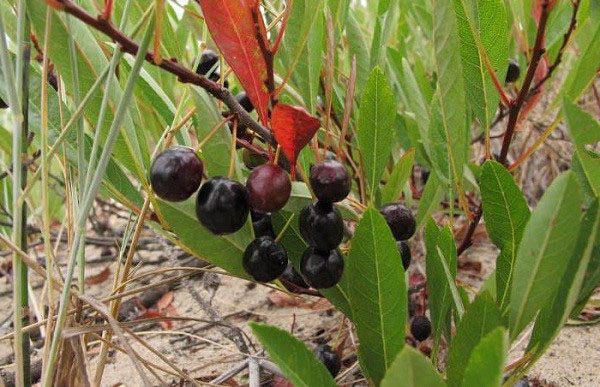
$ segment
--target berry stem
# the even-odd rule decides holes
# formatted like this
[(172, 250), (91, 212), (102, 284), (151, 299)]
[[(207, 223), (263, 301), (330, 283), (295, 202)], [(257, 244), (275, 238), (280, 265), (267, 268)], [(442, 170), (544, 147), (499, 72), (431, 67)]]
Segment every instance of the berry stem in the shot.
[(237, 139), (238, 125), (237, 120), (234, 120), (233, 125), (232, 131), (232, 135), (233, 137), (231, 142), (230, 157), (230, 161), (228, 173), (228, 178), (232, 178), (235, 172), (236, 160), (236, 149)]

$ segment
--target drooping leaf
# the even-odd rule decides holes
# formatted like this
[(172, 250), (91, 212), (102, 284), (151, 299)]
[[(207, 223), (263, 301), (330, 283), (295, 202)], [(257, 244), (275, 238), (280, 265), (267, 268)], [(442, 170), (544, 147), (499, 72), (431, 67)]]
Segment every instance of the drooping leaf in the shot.
[(404, 345), (407, 313), (407, 298), (405, 278), (400, 255), (391, 232), (383, 216), (375, 209), (369, 208), (364, 214), (356, 229), (347, 261), (347, 274), (349, 278), (350, 300), (352, 316), (360, 343), (359, 358), (363, 369), (372, 381), (379, 384), (385, 374), (386, 370), (391, 364)]
[(320, 126), (320, 121), (316, 118), (308, 114), (304, 108), (278, 103), (273, 110), (271, 121), (273, 131), (275, 138), (283, 151), (292, 164), (295, 165), (298, 155), (304, 146), (308, 144)]
[(398, 355), (390, 367), (381, 383), (381, 387), (420, 387), (424, 386), (431, 387), (441, 387), (446, 386), (441, 376), (433, 366), (430, 361), (417, 351), (410, 346), (406, 346)]
[(595, 258), (595, 248), (600, 242), (600, 210), (599, 201), (596, 199), (586, 213), (582, 221), (576, 245), (568, 260), (568, 264), (552, 302), (541, 311), (533, 330), (528, 349), (534, 351), (536, 356), (540, 356), (545, 351), (564, 324), (576, 304), (590, 261)]
[(205, 21), (213, 39), (226, 60), (236, 75), (256, 109), (263, 124), (268, 123), (269, 92), (266, 85), (267, 77), (267, 64), (262, 52), (258, 36), (267, 44), (266, 30), (259, 7), (259, 2), (255, 0), (196, 0), (200, 5)]
[(439, 207), (443, 194), (443, 187), (435, 173), (431, 173), (425, 185), (418, 207), (416, 219), (418, 230), (422, 227), (433, 212)]
[(250, 325), (254, 334), (265, 348), (270, 356), (293, 385), (298, 387), (303, 386), (307, 387), (320, 386), (327, 387), (336, 385), (328, 370), (303, 343), (284, 330), (276, 327), (263, 324), (251, 323)]
[(510, 303), (510, 330), (511, 338), (516, 337), (522, 330), (532, 320), (539, 310), (548, 305), (560, 283), (557, 279), (562, 278), (568, 262), (565, 257), (569, 257), (577, 237), (581, 220), (581, 195), (575, 176), (571, 171), (557, 177), (542, 198), (526, 226), (518, 251), (515, 264)]
[(368, 80), (360, 102), (360, 111), (358, 123), (358, 141), (365, 175), (371, 200), (373, 200), (379, 185), (379, 181), (384, 171), (390, 156), (394, 142), (394, 136), (396, 112), (395, 99), (384, 74), (379, 67), (375, 67), (371, 73)]
[(600, 122), (571, 102), (565, 101), (564, 108), (567, 124), (576, 148), (575, 156), (578, 160), (582, 172), (579, 176), (583, 183), (591, 188), (595, 197), (600, 197), (600, 153), (591, 150), (586, 148), (600, 141)]
[(460, 55), (460, 42), (458, 36), (456, 17), (452, 5), (452, 0), (432, 0), (434, 28), (433, 32), (434, 52), (434, 67), (438, 77), (438, 87), (432, 103), (432, 118), (430, 126), (431, 158), (437, 173), (445, 182), (452, 182), (457, 192), (462, 192), (462, 182), (463, 166), (467, 159), (468, 145), (468, 138), (466, 122), (466, 113), (465, 90), (462, 74), (462, 65)]
[(387, 203), (394, 202), (400, 195), (412, 171), (415, 157), (415, 148), (410, 148), (397, 162), (386, 184), (382, 190), (382, 203)]
[(466, 371), (465, 364), (467, 364), (475, 348), (481, 341), (484, 337), (498, 327), (502, 325), (501, 314), (494, 301), (488, 293), (480, 293), (472, 303), (468, 306), (464, 315), (457, 328), (456, 335), (453, 340), (448, 355), (447, 381), (449, 386), (460, 386)]
[(530, 216), (530, 211), (524, 196), (515, 183), (513, 178), (506, 168), (496, 161), (488, 161), (483, 165), (480, 181), (480, 185), (485, 223), (491, 240), (500, 248), (501, 252), (497, 260), (496, 279), (498, 299), (500, 307), (503, 311), (509, 303), (511, 286), (515, 260), (519, 244), (521, 240), (525, 226)]
[(501, 385), (506, 358), (509, 344), (507, 330), (503, 327), (498, 327), (483, 337), (481, 339), (473, 350), (465, 368), (464, 377), (461, 385), (465, 387), (493, 387)]

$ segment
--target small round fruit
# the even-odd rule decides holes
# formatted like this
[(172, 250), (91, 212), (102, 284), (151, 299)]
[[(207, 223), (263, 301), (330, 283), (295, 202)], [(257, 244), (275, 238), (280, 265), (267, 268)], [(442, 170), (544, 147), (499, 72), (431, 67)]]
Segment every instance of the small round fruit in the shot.
[(310, 184), (316, 197), (321, 201), (331, 203), (338, 202), (346, 198), (350, 191), (351, 187), (351, 182), (350, 177), (344, 165), (336, 160), (327, 160), (318, 164), (312, 166), (310, 170)]
[(520, 67), (517, 61), (515, 60), (510, 60), (505, 79), (505, 83), (512, 83), (516, 81), (520, 76)]
[[(298, 272), (297, 272), (290, 261), (285, 270), (281, 276), (281, 280), (282, 279), (296, 286), (297, 287), (305, 289), (309, 288), (309, 286)], [(291, 291), (296, 290), (287, 286), (285, 282), (282, 281), (284, 286)]]
[(236, 99), (239, 104), (249, 113), (253, 111), (254, 107), (249, 97), (248, 97), (246, 92), (240, 92), (240, 93), (236, 95)]
[(247, 247), (243, 256), (243, 266), (246, 272), (258, 282), (269, 282), (274, 280), (280, 276), (286, 269), (288, 262), (287, 254), (284, 248), (272, 238), (268, 236), (263, 236), (252, 241)]
[(341, 368), (341, 362), (339, 356), (333, 351), (329, 345), (320, 345), (315, 348), (314, 353), (318, 360), (320, 360), (326, 367), (329, 371), (334, 378), (339, 372)]
[(344, 233), (343, 219), (339, 210), (329, 203), (318, 202), (305, 206), (299, 215), (299, 226), (301, 234), (308, 245), (313, 246), (322, 251), (329, 251), (337, 248), (342, 241)]
[[(214, 82), (220, 82), (221, 80), (221, 76), (219, 72), (218, 71), (214, 71), (209, 77), (210, 80)], [(229, 83), (227, 79), (224, 79), (223, 81), (223, 85), (227, 90), (229, 87)]]
[(246, 221), (249, 213), (248, 193), (246, 187), (238, 182), (222, 177), (214, 177), (205, 182), (199, 190), (196, 203), (196, 214), (201, 224), (202, 224), (213, 233), (219, 235), (227, 234), (235, 232), (242, 228)]
[(344, 268), (344, 262), (340, 254), (337, 250), (332, 250), (328, 252), (322, 252), (317, 250), (313, 247), (309, 247), (303, 254), (301, 260), (300, 271), (307, 284), (316, 289), (325, 289), (334, 286), (338, 283), (342, 276)]
[(251, 210), (251, 217), (253, 226), (254, 234), (256, 238), (264, 236), (269, 236), (275, 239), (275, 234), (272, 223), (271, 216), (270, 214), (261, 213), (256, 211)]
[(274, 212), (279, 210), (285, 206), (291, 194), (291, 182), (287, 173), (279, 166), (272, 164), (264, 164), (254, 169), (248, 178), (246, 184), (249, 195), (249, 202), (253, 209), (262, 212)]
[(423, 341), (427, 339), (431, 335), (432, 327), (430, 320), (425, 316), (415, 316), (412, 320), (410, 328), (411, 333), (414, 338), (419, 341)]
[(218, 63), (219, 59), (219, 55), (212, 50), (206, 48), (201, 55), (200, 60), (196, 69), (196, 73), (200, 75), (205, 75)]
[(405, 241), (397, 241), (397, 246), (401, 256), (403, 268), (406, 271), (410, 265), (412, 256), (410, 248), (407, 242)]
[(151, 166), (150, 175), (150, 180), (152, 188), (156, 195), (165, 200), (177, 202), (185, 200), (198, 190), (202, 179), (203, 171), (203, 163), (192, 149), (185, 147), (176, 146), (166, 150), (159, 154), (154, 160)]
[(381, 212), (384, 217), (394, 236), (397, 241), (406, 240), (413, 236), (416, 230), (416, 221), (411, 211), (403, 205), (398, 203), (393, 203), (384, 206), (381, 210)]

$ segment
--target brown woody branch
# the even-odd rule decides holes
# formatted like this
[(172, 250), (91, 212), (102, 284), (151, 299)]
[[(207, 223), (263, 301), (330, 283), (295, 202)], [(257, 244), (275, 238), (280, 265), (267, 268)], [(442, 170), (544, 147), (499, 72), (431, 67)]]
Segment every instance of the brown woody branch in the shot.
[[(170, 73), (176, 76), (180, 82), (197, 85), (219, 100), (223, 102), (238, 119), (239, 124), (249, 127), (263, 139), (272, 145), (277, 146), (276, 142), (269, 129), (265, 128), (253, 119), (240, 105), (230, 91), (218, 83), (198, 74), (179, 63), (174, 58), (168, 59), (164, 59), (158, 64), (154, 62), (154, 53), (148, 52), (145, 58), (150, 64), (157, 66)], [(104, 19), (102, 15), (95, 17), (91, 15), (70, 0), (53, 0), (52, 5), (61, 10), (73, 16), (89, 26), (105, 34), (118, 44), (123, 52), (136, 55), (139, 49), (139, 45), (119, 30), (108, 20)]]

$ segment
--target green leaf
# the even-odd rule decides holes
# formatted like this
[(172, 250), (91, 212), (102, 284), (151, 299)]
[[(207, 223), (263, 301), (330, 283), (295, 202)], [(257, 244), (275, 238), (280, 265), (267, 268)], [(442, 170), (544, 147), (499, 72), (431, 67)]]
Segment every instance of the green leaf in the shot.
[(471, 110), (484, 128), (487, 128), (493, 119), (498, 106), (499, 96), (486, 67), (485, 60), (487, 60), (501, 80), (506, 66), (508, 55), (508, 25), (506, 8), (502, 0), (454, 0), (454, 8), (456, 15), (460, 41), (460, 49), (465, 83), (466, 99)]
[(465, 91), (460, 54), (460, 43), (457, 31), (456, 19), (452, 6), (452, 0), (432, 0), (434, 26), (433, 37), (435, 51), (434, 60), (434, 66), (438, 79), (438, 85), (432, 107), (433, 118), (430, 125), (431, 157), (436, 171), (441, 178), (454, 184), (457, 192), (462, 192), (462, 182), (463, 166), (466, 161), (469, 148), (468, 133), (466, 122), (466, 112)]
[(567, 124), (576, 148), (575, 157), (577, 157), (583, 173), (578, 177), (590, 187), (595, 197), (600, 197), (600, 153), (594, 152), (585, 148), (600, 141), (600, 122), (582, 110), (575, 104), (565, 101), (564, 108)]
[(194, 255), (224, 269), (234, 275), (244, 278), (249, 278), (242, 266), (242, 256), (247, 246), (253, 239), (250, 221), (239, 231), (233, 234), (225, 236), (216, 236), (201, 225), (195, 215), (193, 198), (181, 203), (171, 203), (156, 199), (153, 204), (159, 214), (163, 226), (173, 232), (177, 236), (172, 238), (180, 247)]
[(572, 171), (559, 176), (547, 190), (527, 224), (519, 247), (515, 264), (510, 303), (510, 328), (511, 338), (516, 337), (541, 309), (549, 303), (560, 283), (557, 279), (561, 279), (568, 262), (565, 258), (570, 255), (578, 234), (581, 218), (581, 194), (575, 177)]
[(278, 365), (285, 376), (293, 385), (298, 387), (303, 386), (309, 387), (318, 386), (337, 386), (327, 369), (304, 344), (289, 333), (279, 328), (263, 324), (253, 323), (249, 323), (254, 334), (265, 348), (274, 362)]
[(371, 73), (360, 102), (360, 112), (358, 124), (358, 140), (360, 148), (364, 171), (369, 189), (371, 200), (375, 199), (375, 192), (379, 186), (379, 181), (383, 174), (390, 156), (394, 142), (394, 136), (396, 112), (395, 99), (392, 92), (382, 71), (377, 66)]
[(530, 216), (530, 211), (524, 196), (505, 167), (495, 161), (488, 161), (483, 165), (480, 181), (480, 189), (482, 198), (484, 219), (491, 240), (502, 250), (497, 260), (496, 277), (498, 299), (501, 310), (505, 310), (510, 300), (510, 291), (518, 247), (522, 237), (524, 228)]
[(383, 216), (375, 209), (369, 208), (364, 214), (356, 229), (347, 263), (347, 268), (350, 286), (350, 301), (353, 319), (360, 343), (359, 358), (363, 369), (371, 380), (376, 383), (380, 382), (388, 368), (404, 345), (407, 313), (407, 293), (404, 273), (399, 252), (391, 232)]
[(436, 173), (431, 173), (424, 188), (418, 207), (416, 219), (417, 227), (419, 230), (425, 223), (425, 222), (438, 207), (443, 196), (443, 187)]
[(484, 337), (491, 332), (497, 327), (502, 326), (501, 313), (491, 296), (486, 292), (479, 294), (472, 303), (468, 306), (464, 315), (457, 328), (456, 335), (453, 340), (448, 355), (447, 381), (449, 386), (460, 386), (465, 375), (466, 370), (465, 366), (468, 362), (474, 350)]
[(566, 321), (569, 315), (575, 306), (583, 283), (585, 274), (590, 262), (596, 253), (595, 248), (600, 242), (600, 208), (598, 199), (596, 199), (585, 215), (582, 221), (577, 242), (572, 254), (568, 260), (568, 264), (552, 302), (542, 309), (534, 327), (528, 349), (533, 350), (537, 356), (541, 356), (553, 340)]
[(399, 197), (412, 171), (415, 158), (415, 151), (413, 147), (404, 154), (396, 164), (389, 179), (382, 190), (382, 203), (388, 203), (396, 201)]
[(347, 33), (346, 31), (349, 48), (349, 61), (351, 62), (352, 58), (356, 58), (357, 68), (356, 91), (356, 95), (361, 95), (367, 81), (370, 70), (370, 59), (368, 52), (369, 52), (363, 31), (361, 29), (361, 25), (356, 19), (355, 15), (351, 12), (348, 16)]
[(498, 327), (484, 337), (480, 341), (473, 351), (466, 366), (464, 374), (464, 379), (461, 385), (464, 387), (491, 387), (500, 386), (502, 382), (504, 366), (509, 346), (508, 335), (504, 327)]
[[(439, 347), (440, 340), (443, 334), (449, 337), (451, 318), (452, 302), (453, 304), (452, 292), (448, 284), (446, 272), (441, 260), (445, 259), (452, 277), (456, 277), (457, 267), (457, 260), (456, 251), (451, 230), (447, 227), (441, 230), (436, 226), (434, 220), (430, 219), (427, 224), (425, 230), (426, 264), (427, 288), (429, 299), (429, 304), (432, 322), (434, 346), (434, 354), (436, 354)], [(438, 246), (444, 254), (443, 258), (438, 251)]]
[(405, 346), (403, 350), (398, 355), (390, 367), (381, 383), (381, 387), (441, 387), (446, 386), (440, 374), (435, 369), (431, 363), (419, 352), (409, 346)]

